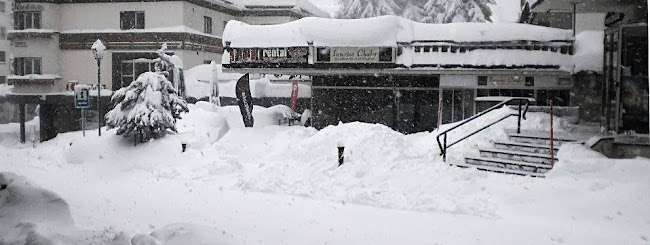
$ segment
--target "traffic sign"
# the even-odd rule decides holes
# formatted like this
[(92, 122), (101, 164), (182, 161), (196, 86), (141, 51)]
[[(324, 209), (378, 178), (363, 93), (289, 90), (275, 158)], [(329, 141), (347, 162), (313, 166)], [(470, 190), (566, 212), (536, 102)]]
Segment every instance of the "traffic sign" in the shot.
[(89, 86), (80, 84), (75, 86), (74, 85), (74, 89), (75, 93), (74, 92), (75, 106), (77, 108), (82, 108), (80, 109), (89, 108), (90, 106), (90, 101)]

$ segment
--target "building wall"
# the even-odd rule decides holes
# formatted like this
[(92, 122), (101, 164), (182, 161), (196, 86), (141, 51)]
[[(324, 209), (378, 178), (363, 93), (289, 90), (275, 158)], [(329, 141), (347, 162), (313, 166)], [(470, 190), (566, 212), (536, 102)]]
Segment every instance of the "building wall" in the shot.
[(235, 19), (236, 18), (231, 15), (219, 12), (203, 7), (192, 4), (183, 1), (183, 25), (187, 26), (193, 29), (198, 30), (202, 32), (204, 31), (204, 16), (212, 17), (212, 35), (221, 36), (225, 27), (224, 22)]
[(239, 20), (246, 23), (254, 25), (269, 24), (279, 24), (289, 22), (295, 20), (296, 20), (296, 18), (287, 16), (243, 16), (245, 17), (240, 17)]
[(59, 15), (61, 19), (61, 23), (60, 30), (97, 29), (109, 29), (120, 30), (120, 11), (145, 11), (145, 29), (167, 27), (171, 27), (183, 25), (183, 11), (169, 11), (183, 9), (184, 2), (178, 1), (163, 1), (161, 2), (122, 2), (100, 3), (89, 3), (61, 4), (61, 11)]
[[(90, 50), (65, 50), (61, 52), (60, 61), (63, 65), (61, 72), (61, 81), (59, 87), (62, 91), (69, 82), (75, 81), (84, 84), (97, 85), (97, 64)], [(102, 85), (106, 88), (111, 88), (112, 82), (112, 77), (111, 73), (112, 67), (112, 58), (111, 51), (107, 51), (101, 62), (101, 79)]]
[[(10, 56), (11, 56), (10, 41), (5, 38), (0, 37), (0, 51), (5, 51), (5, 62), (0, 62), (0, 76), (5, 78), (4, 80), (0, 78), (0, 83), (6, 82), (6, 77), (10, 74), (11, 69)], [(4, 27), (8, 31), (13, 29), (12, 11), (11, 7), (12, 5), (12, 1), (0, 0), (0, 2), (4, 2), (5, 6), (5, 11), (0, 13), (0, 27)]]

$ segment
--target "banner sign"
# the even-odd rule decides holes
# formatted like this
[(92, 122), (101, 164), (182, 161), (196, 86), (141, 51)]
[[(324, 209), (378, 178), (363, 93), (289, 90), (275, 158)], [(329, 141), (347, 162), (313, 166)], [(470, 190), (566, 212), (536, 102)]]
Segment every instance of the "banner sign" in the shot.
[(293, 81), (292, 84), (291, 94), (290, 101), (290, 105), (291, 109), (295, 112), (296, 110), (296, 105), (298, 97), (298, 87), (299, 89), (298, 83), (297, 81)]
[(525, 76), (514, 76), (500, 75), (496, 75), (494, 76), (489, 76), (488, 79), (488, 85), (495, 86), (525, 86)]
[(390, 47), (317, 47), (316, 62), (327, 63), (395, 63), (395, 55), (394, 48)]
[(254, 122), (253, 113), (252, 115), (253, 107), (253, 102), (251, 92), (250, 93), (249, 74), (247, 73), (241, 77), (236, 84), (236, 94), (237, 100), (243, 120), (245, 127), (253, 127)]
[(230, 61), (235, 64), (240, 63), (307, 63), (308, 51), (308, 47), (289, 47), (285, 48), (235, 48), (229, 53), (231, 54)]

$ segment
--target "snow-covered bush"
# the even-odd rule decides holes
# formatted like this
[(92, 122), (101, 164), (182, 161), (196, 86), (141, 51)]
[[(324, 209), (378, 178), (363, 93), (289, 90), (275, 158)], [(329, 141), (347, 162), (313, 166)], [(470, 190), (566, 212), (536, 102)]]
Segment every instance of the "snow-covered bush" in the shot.
[(129, 136), (135, 133), (140, 134), (144, 139), (163, 137), (168, 129), (172, 131), (176, 132), (176, 119), (180, 119), (180, 112), (189, 112), (186, 101), (179, 97), (177, 91), (172, 84), (163, 74), (151, 72), (145, 72), (128, 86), (120, 89), (112, 96), (113, 109), (106, 114), (108, 128), (117, 128), (117, 135)]

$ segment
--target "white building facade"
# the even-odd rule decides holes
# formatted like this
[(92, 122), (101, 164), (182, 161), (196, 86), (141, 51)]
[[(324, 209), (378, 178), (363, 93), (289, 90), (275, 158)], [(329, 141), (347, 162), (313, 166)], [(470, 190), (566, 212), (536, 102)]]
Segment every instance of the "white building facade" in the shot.
[(159, 49), (163, 43), (167, 43), (169, 52), (180, 57), (186, 67), (191, 67), (214, 60), (219, 62), (223, 53), (221, 35), (228, 20), (237, 20), (258, 24), (273, 24), (286, 22), (308, 16), (320, 16), (327, 15), (306, 1), (288, 1), (263, 5), (247, 5), (246, 1), (239, 3), (232, 3), (225, 1), (182, 0), (174, 1), (140, 1), (124, 0), (107, 2), (103, 1), (75, 0), (69, 1), (47, 0), (18, 0), (14, 6), (14, 22), (15, 30), (8, 32), (13, 58), (13, 74), (8, 77), (8, 82), (14, 85), (14, 93), (50, 93), (68, 90), (71, 83), (97, 84), (97, 65), (90, 50), (92, 43), (99, 38), (107, 47), (107, 53), (101, 61), (101, 82), (104, 89), (115, 90), (127, 85), (141, 73), (152, 68), (149, 60), (157, 57), (155, 51)]

